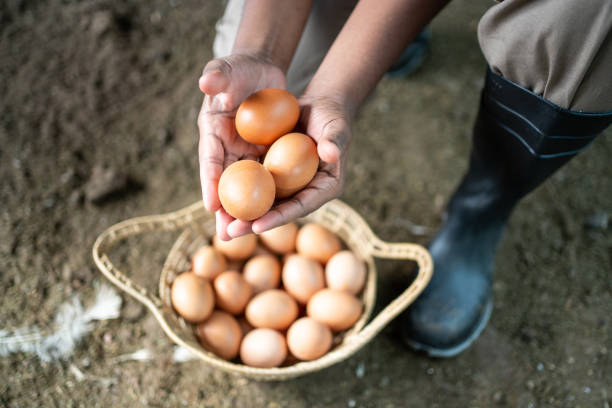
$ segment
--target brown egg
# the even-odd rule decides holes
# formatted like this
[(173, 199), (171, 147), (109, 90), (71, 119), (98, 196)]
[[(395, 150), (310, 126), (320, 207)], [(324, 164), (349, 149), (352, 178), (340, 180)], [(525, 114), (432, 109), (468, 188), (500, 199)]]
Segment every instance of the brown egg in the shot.
[(218, 187), (218, 192), (219, 198), (223, 207), (229, 214), (235, 218), (248, 221), (258, 218), (265, 214), (271, 207), (274, 202), (275, 196), (275, 186), (273, 176), (259, 163), (252, 160), (241, 160), (232, 164), (224, 170), (219, 180)]
[(276, 288), (279, 286), (281, 275), (281, 266), (279, 260), (273, 255), (260, 255), (252, 258), (245, 264), (243, 272), (244, 279), (250, 284), (255, 295), (266, 290)]
[(192, 260), (192, 269), (195, 274), (209, 280), (214, 279), (219, 274), (227, 269), (227, 263), (225, 257), (211, 246), (203, 246), (194, 253)]
[(245, 315), (249, 323), (258, 328), (267, 328), (279, 330), (284, 330), (298, 317), (298, 307), (296, 301), (288, 294), (284, 291), (277, 289), (272, 289), (260, 293), (254, 297), (248, 304), (246, 308)]
[(248, 234), (229, 240), (231, 241), (223, 241), (215, 235), (213, 238), (213, 246), (231, 261), (238, 260), (243, 260), (249, 258), (254, 251), (257, 244), (257, 236), (253, 234)]
[(215, 300), (213, 291), (209, 282), (205, 279), (198, 276), (192, 272), (186, 272), (177, 276), (172, 285), (171, 290), (171, 299), (174, 309), (186, 320), (193, 323), (198, 323), (203, 321), (209, 317), (213, 309)]
[(295, 250), (296, 239), (298, 231), (298, 227), (296, 223), (293, 222), (286, 224), (259, 234), (260, 239), (266, 246), (268, 248), (278, 254), (285, 254), (294, 252)]
[(241, 271), (245, 263), (243, 260), (232, 260), (227, 263), (227, 266), (225, 270)]
[(233, 271), (226, 271), (217, 276), (213, 283), (217, 307), (232, 314), (236, 315), (243, 312), (252, 295), (252, 289), (250, 285), (239, 272)]
[(296, 243), (297, 252), (300, 254), (316, 260), (324, 264), (336, 253), (341, 250), (340, 240), (331, 232), (322, 226), (314, 223), (310, 223), (303, 226), (298, 233)]
[(286, 260), (282, 270), (282, 281), (286, 291), (302, 304), (306, 304), (313, 294), (325, 287), (323, 270), (320, 264), (315, 260), (299, 255), (290, 255)]
[(291, 131), (295, 126), (299, 118), (300, 111), (297, 99), (289, 92), (285, 90), (268, 88), (258, 91), (247, 98), (241, 103), (236, 113), (235, 121), (237, 133), (246, 141), (254, 144), (265, 145), (270, 145), (277, 139), (283, 135)]
[(240, 348), (240, 356), (243, 363), (255, 367), (266, 368), (277, 367), (284, 361), (287, 355), (287, 347), (285, 339), (282, 334), (272, 329), (261, 328), (250, 331), (244, 338)]
[(330, 289), (340, 290), (355, 295), (360, 292), (364, 284), (366, 276), (366, 268), (364, 262), (358, 259), (353, 252), (346, 250), (336, 253), (328, 262), (325, 269), (325, 274), (327, 285)]
[(262, 245), (257, 245), (252, 255), (254, 258), (254, 256), (265, 255), (274, 255), (274, 253), (266, 247)]
[(335, 331), (340, 331), (345, 330), (352, 326), (360, 317), (362, 310), (362, 305), (359, 299), (345, 292), (328, 289), (323, 289), (312, 296), (307, 306), (307, 315), (320, 322), (326, 325)]
[(287, 344), (290, 352), (300, 360), (314, 360), (324, 355), (330, 349), (332, 342), (332, 334), (330, 329), (325, 325), (309, 317), (304, 317), (295, 321), (288, 330), (287, 335)]
[(196, 334), (202, 346), (206, 349), (214, 353), (223, 359), (230, 360), (237, 356), (240, 348), (240, 344), (243, 336), (239, 325), (235, 318), (226, 312), (215, 310), (207, 320), (201, 323), (196, 326)]
[(310, 182), (316, 173), (319, 163), (319, 159), (316, 145), (312, 138), (302, 133), (290, 133), (281, 137), (271, 145), (264, 159), (263, 165), (273, 176), (276, 188), (276, 198), (285, 198), (300, 190)]

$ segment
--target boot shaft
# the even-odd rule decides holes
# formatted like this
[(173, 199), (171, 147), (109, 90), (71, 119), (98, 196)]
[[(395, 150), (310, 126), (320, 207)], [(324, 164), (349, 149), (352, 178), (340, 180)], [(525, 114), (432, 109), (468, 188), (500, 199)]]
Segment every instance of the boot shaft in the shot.
[(489, 68), (481, 98), (480, 108), (474, 128), (472, 150), (469, 169), (449, 205), (449, 211), (470, 211), (491, 219), (505, 220), (519, 200), (538, 186), (558, 169), (590, 144), (612, 121), (612, 112), (602, 113), (587, 113), (565, 110), (494, 73)]

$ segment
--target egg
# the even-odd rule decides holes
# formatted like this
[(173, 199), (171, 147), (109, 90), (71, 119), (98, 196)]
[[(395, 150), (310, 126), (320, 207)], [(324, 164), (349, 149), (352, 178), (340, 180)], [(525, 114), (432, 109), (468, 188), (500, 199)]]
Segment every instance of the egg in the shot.
[(299, 255), (292, 255), (287, 257), (282, 270), (282, 280), (285, 290), (297, 300), (300, 304), (306, 304), (314, 293), (324, 288), (325, 284), (323, 270), (320, 264), (315, 260)]
[(215, 235), (213, 238), (213, 246), (231, 261), (237, 261), (249, 258), (256, 248), (257, 242), (257, 237), (253, 234), (248, 234), (226, 241), (220, 239)]
[(366, 268), (364, 262), (358, 259), (353, 252), (346, 250), (337, 253), (327, 262), (325, 270), (325, 275), (327, 286), (331, 289), (343, 291), (355, 295), (360, 292), (364, 284), (366, 276)]
[(227, 266), (225, 270), (241, 271), (245, 263), (245, 261), (243, 260), (232, 260), (227, 263)]
[(239, 325), (235, 318), (226, 312), (215, 310), (206, 321), (197, 325), (195, 331), (200, 343), (204, 348), (214, 353), (223, 359), (230, 360), (234, 358), (238, 355), (243, 334)]
[(324, 355), (330, 348), (332, 344), (332, 332), (326, 325), (308, 317), (304, 317), (295, 321), (290, 327), (287, 332), (287, 344), (290, 352), (296, 357), (301, 360), (314, 360)]
[(285, 339), (279, 332), (271, 329), (259, 328), (251, 331), (244, 337), (240, 349), (240, 356), (243, 363), (253, 367), (268, 368), (277, 367), (284, 361), (287, 355), (287, 347)]
[(248, 142), (260, 145), (270, 145), (277, 139), (283, 135), (291, 131), (295, 126), (299, 118), (300, 110), (297, 99), (287, 90), (268, 88), (259, 91), (251, 95), (242, 102), (238, 108), (235, 118), (236, 130), (241, 137)]
[(215, 301), (214, 294), (210, 284), (207, 280), (198, 276), (192, 272), (185, 272), (177, 276), (174, 281), (171, 288), (171, 301), (174, 308), (178, 314), (188, 321), (194, 323), (202, 322), (209, 317), (212, 312)]
[(281, 279), (281, 266), (279, 261), (274, 255), (260, 255), (252, 258), (245, 264), (243, 271), (244, 279), (250, 284), (253, 289), (253, 293), (256, 294), (269, 289), (273, 289), (278, 287)]
[(224, 256), (219, 252), (210, 246), (203, 246), (195, 252), (192, 258), (192, 269), (195, 274), (209, 280), (214, 279), (217, 275), (226, 270), (227, 266), (227, 263)]
[(345, 292), (331, 289), (323, 289), (312, 296), (307, 305), (307, 315), (320, 322), (326, 325), (334, 331), (340, 331), (345, 330), (352, 326), (360, 317), (362, 310), (362, 305), (359, 299), (352, 295)]
[(262, 245), (257, 245), (252, 255), (253, 257), (261, 255), (274, 255), (273, 252), (266, 247)]
[(277, 289), (272, 289), (260, 293), (251, 299), (246, 308), (245, 315), (249, 323), (255, 327), (260, 328), (267, 328), (279, 330), (285, 330), (298, 317), (298, 307), (296, 301), (288, 294), (284, 291)]
[(305, 225), (299, 230), (296, 241), (297, 252), (300, 254), (325, 264), (333, 255), (341, 250), (340, 240), (332, 232), (320, 225), (311, 223)]
[(285, 198), (290, 196), (304, 187), (311, 181), (317, 171), (319, 163), (319, 159), (316, 145), (312, 138), (302, 133), (290, 133), (281, 137), (272, 144), (266, 154), (263, 165), (273, 176), (276, 188), (276, 198)]
[(298, 227), (296, 223), (292, 222), (287, 224), (286, 224), (261, 233), (259, 236), (261, 240), (266, 246), (268, 248), (278, 254), (285, 254), (294, 252), (295, 250), (296, 239), (298, 231)]
[(217, 307), (232, 314), (239, 314), (243, 312), (252, 295), (252, 289), (250, 285), (239, 272), (233, 271), (225, 271), (215, 278), (213, 283)]
[(240, 160), (232, 164), (226, 168), (219, 179), (218, 188), (218, 196), (225, 211), (233, 217), (241, 220), (250, 221), (258, 218), (265, 214), (270, 209), (274, 202), (275, 196), (275, 186), (273, 176), (259, 163), (252, 160)]

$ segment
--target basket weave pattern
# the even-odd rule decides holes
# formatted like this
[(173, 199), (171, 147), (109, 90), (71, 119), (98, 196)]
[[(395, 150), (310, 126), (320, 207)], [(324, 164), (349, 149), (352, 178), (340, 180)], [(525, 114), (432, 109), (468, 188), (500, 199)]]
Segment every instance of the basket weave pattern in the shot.
[[(418, 296), (430, 280), (433, 270), (432, 260), (426, 249), (419, 245), (406, 243), (387, 243), (377, 238), (363, 219), (347, 205), (338, 200), (333, 200), (298, 222), (317, 222), (338, 235), (351, 250), (366, 263), (368, 272), (365, 286), (361, 296), (364, 306), (364, 312), (356, 324), (349, 330), (335, 337), (335, 347), (321, 358), (308, 362), (301, 362), (287, 367), (267, 368), (257, 368), (226, 361), (203, 349), (198, 343), (192, 327), (175, 313), (170, 303), (170, 287), (177, 274), (189, 270), (191, 255), (196, 249), (210, 241), (215, 229), (214, 217), (204, 209), (200, 202), (175, 212), (162, 215), (140, 217), (124, 221), (111, 227), (99, 236), (93, 247), (93, 257), (98, 267), (109, 280), (149, 308), (169, 337), (176, 343), (187, 348), (206, 363), (223, 370), (261, 380), (284, 380), (320, 370), (348, 358), (366, 344)], [(115, 244), (128, 236), (156, 231), (171, 231), (183, 229), (183, 231), (173, 246), (162, 269), (159, 284), (159, 296), (151, 293), (130, 279), (112, 264), (107, 254)], [(412, 284), (367, 324), (375, 304), (376, 292), (376, 273), (374, 257), (413, 260), (418, 264), (418, 275)]]

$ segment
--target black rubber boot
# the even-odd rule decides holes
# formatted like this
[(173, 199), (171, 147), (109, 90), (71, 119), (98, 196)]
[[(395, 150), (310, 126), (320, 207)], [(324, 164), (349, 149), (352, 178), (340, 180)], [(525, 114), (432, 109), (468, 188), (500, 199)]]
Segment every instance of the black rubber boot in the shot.
[(400, 318), (403, 339), (414, 349), (421, 350), (434, 357), (451, 357), (461, 352), (474, 342), (487, 324), (493, 306), (491, 289), (494, 255), (510, 213), (518, 201), (584, 148), (612, 122), (612, 113), (590, 114), (565, 110), (488, 70), (473, 135), (473, 146), (469, 170), (449, 202), (442, 227), (429, 246), (434, 262), (434, 273), (430, 284), (416, 301)]

